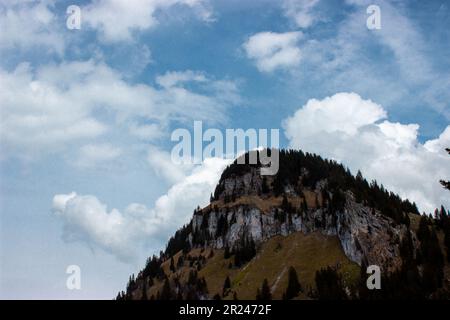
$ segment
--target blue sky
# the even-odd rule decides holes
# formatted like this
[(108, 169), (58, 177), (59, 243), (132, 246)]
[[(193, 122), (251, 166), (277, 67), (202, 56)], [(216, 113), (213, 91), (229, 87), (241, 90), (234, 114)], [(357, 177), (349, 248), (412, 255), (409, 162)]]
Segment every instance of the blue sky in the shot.
[[(212, 158), (197, 166), (177, 166), (170, 161), (171, 133), (176, 128), (192, 129), (194, 120), (203, 120), (205, 128), (279, 128), (282, 147), (298, 148), (341, 161), (355, 172), (359, 169), (370, 179), (376, 179), (394, 191), (417, 202), (421, 210), (428, 211), (441, 204), (450, 205), (448, 197), (437, 181), (450, 175), (450, 162), (443, 149), (450, 146), (450, 9), (447, 1), (327, 1), (323, 0), (243, 1), (176, 0), (166, 1), (6, 1), (0, 0), (0, 106), (1, 110), (0, 173), (0, 298), (111, 298), (125, 286), (129, 275), (142, 267), (147, 256), (159, 251), (177, 228), (187, 221), (196, 205), (205, 205), (227, 160)], [(82, 267), (81, 290), (67, 290), (65, 268), (72, 263)], [(81, 30), (66, 29), (66, 8), (73, 3), (81, 8)], [(366, 8), (371, 4), (379, 5), (381, 15), (381, 30), (368, 30)]]

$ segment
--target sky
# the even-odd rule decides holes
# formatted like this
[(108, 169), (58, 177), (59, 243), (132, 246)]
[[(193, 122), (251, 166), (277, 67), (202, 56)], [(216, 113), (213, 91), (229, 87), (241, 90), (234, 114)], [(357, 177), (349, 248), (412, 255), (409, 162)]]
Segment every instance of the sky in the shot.
[[(0, 299), (110, 299), (125, 288), (129, 275), (138, 272), (144, 265), (147, 257), (163, 249), (169, 237), (190, 218), (197, 205), (206, 205), (223, 169), (231, 161), (220, 154), (205, 159), (199, 164), (176, 164), (171, 160), (172, 134), (177, 127), (193, 130), (194, 121), (203, 121), (203, 127), (224, 131), (228, 128), (280, 129), (280, 147), (302, 149), (341, 162), (355, 173), (359, 170), (370, 180), (375, 179), (389, 189), (416, 203), (421, 211), (429, 213), (442, 204), (450, 208), (450, 198), (438, 181), (450, 177), (450, 160), (444, 149), (450, 144), (450, 11), (448, 1), (283, 0), (277, 1), (150, 0), (36, 1), (0, 0)], [(69, 265), (80, 266), (80, 290), (70, 290), (66, 285)], [(71, 4), (80, 7), (80, 28), (69, 28), (72, 17), (66, 12)], [(368, 28), (367, 21), (373, 14), (370, 5), (379, 7), (379, 28)]]

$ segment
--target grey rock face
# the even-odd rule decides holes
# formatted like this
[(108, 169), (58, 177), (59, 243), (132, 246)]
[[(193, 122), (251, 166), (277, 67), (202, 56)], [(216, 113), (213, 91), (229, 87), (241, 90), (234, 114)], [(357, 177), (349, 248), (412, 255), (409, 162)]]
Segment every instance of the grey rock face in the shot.
[[(383, 270), (392, 271), (399, 267), (401, 262), (399, 251), (399, 245), (407, 230), (405, 225), (395, 225), (392, 220), (367, 207), (355, 202), (351, 193), (346, 193), (347, 200), (344, 210), (332, 214), (324, 208), (312, 209), (302, 213), (296, 212), (284, 212), (278, 208), (274, 208), (266, 213), (255, 207), (244, 205), (239, 205), (227, 208), (222, 208), (205, 213), (194, 215), (192, 222), (193, 232), (199, 231), (202, 225), (203, 219), (208, 219), (207, 230), (209, 237), (207, 245), (220, 249), (226, 246), (233, 248), (239, 245), (242, 238), (251, 238), (258, 244), (263, 242), (276, 235), (287, 235), (294, 232), (301, 232), (308, 233), (317, 231), (327, 235), (334, 235), (338, 237), (345, 253), (348, 258), (360, 265), (365, 261), (369, 265), (374, 264), (380, 266)], [(226, 217), (228, 226), (224, 235), (217, 235), (218, 222), (221, 217)]]
[(262, 184), (262, 179), (258, 168), (251, 168), (250, 172), (246, 173), (241, 176), (236, 176), (232, 178), (226, 179), (220, 182), (223, 191), (218, 198), (224, 200), (225, 196), (240, 195), (256, 195), (261, 192)]
[[(218, 248), (228, 247), (232, 248), (238, 246), (242, 238), (252, 238), (257, 244), (263, 242), (276, 235), (286, 236), (294, 232), (301, 232), (308, 233), (317, 231), (327, 235), (333, 235), (338, 237), (344, 252), (349, 259), (360, 265), (364, 262), (368, 265), (378, 265), (381, 269), (389, 272), (398, 268), (401, 263), (399, 248), (401, 241), (408, 231), (405, 225), (396, 225), (393, 220), (368, 207), (356, 202), (352, 193), (346, 192), (346, 205), (343, 210), (332, 213), (325, 208), (309, 209), (305, 212), (284, 212), (279, 208), (273, 208), (268, 212), (263, 212), (255, 206), (243, 205), (237, 205), (219, 208), (206, 213), (194, 215), (192, 222), (194, 232), (199, 230), (204, 219), (208, 219), (208, 225), (207, 232), (209, 236), (208, 245)], [(260, 195), (263, 181), (257, 168), (251, 168), (250, 172), (239, 176), (233, 176), (220, 182), (222, 189), (219, 199), (223, 200), (227, 196)], [(218, 222), (221, 217), (227, 218), (228, 227), (224, 235), (217, 235)], [(327, 184), (327, 180), (320, 180), (312, 191), (319, 195)], [(284, 188), (287, 195), (296, 196), (298, 188), (289, 185)], [(302, 174), (299, 178), (299, 187), (302, 182)], [(413, 234), (413, 243), (418, 243)], [(270, 184), (271, 180), (265, 181)]]

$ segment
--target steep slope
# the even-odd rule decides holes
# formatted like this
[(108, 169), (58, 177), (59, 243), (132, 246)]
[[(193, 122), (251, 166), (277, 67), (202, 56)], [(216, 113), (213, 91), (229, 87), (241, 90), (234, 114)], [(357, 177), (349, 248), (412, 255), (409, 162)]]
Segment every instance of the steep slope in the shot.
[[(254, 299), (258, 288), (262, 290), (262, 282), (266, 278), (273, 298), (282, 298), (287, 286), (289, 268), (294, 267), (302, 287), (299, 298), (320, 298), (320, 292), (340, 292), (330, 288), (320, 289), (322, 276), (333, 280), (333, 286), (342, 287), (340, 296), (361, 297), (368, 294), (361, 286), (365, 279), (360, 279), (361, 266), (376, 265), (380, 267), (386, 284), (396, 286), (406, 278), (414, 288), (429, 282), (429, 286), (423, 293), (420, 288), (410, 289), (404, 294), (428, 297), (443, 290), (444, 276), (430, 274), (444, 269), (441, 249), (435, 250), (438, 242), (433, 220), (422, 221), (415, 205), (387, 191), (375, 182), (369, 183), (359, 174), (355, 177), (340, 164), (298, 151), (288, 151), (280, 150), (280, 170), (276, 176), (260, 176), (261, 165), (243, 165), (235, 163), (225, 169), (208, 206), (195, 210), (191, 222), (179, 230), (170, 240), (164, 253), (149, 260), (143, 271), (130, 279), (127, 291), (119, 294), (118, 299), (194, 299), (225, 298)], [(411, 221), (420, 220), (421, 228), (410, 228)], [(431, 257), (432, 263), (425, 258), (434, 249), (436, 258)], [(392, 297), (390, 292), (384, 293), (379, 297)], [(443, 230), (437, 233), (443, 238)], [(440, 215), (447, 217), (446, 211)]]
[[(281, 299), (288, 282), (288, 270), (291, 266), (298, 270), (298, 275), (305, 292), (298, 297), (302, 299), (309, 299), (307, 294), (315, 285), (315, 271), (330, 266), (336, 267), (343, 276), (344, 283), (349, 286), (353, 285), (358, 282), (360, 269), (358, 265), (346, 257), (336, 237), (323, 235), (317, 231), (306, 235), (300, 232), (285, 236), (276, 236), (263, 243), (256, 256), (244, 267), (239, 268), (231, 267), (234, 263), (233, 257), (224, 258), (224, 249), (194, 249), (185, 255), (189, 261), (193, 259), (197, 260), (200, 256), (206, 258), (198, 273), (198, 278), (204, 278), (207, 284), (208, 296), (213, 297), (218, 294), (224, 299), (233, 299), (234, 295), (240, 299), (255, 299), (257, 290), (261, 285), (264, 279), (268, 280), (274, 299)], [(170, 258), (162, 264), (162, 268), (172, 283), (176, 282), (177, 277), (181, 283), (188, 280), (190, 272), (198, 266), (197, 262), (193, 263), (194, 268), (189, 267), (189, 262), (183, 263), (182, 268), (178, 264), (183, 252), (179, 252), (174, 257), (174, 263), (177, 267), (175, 272), (170, 271)], [(162, 290), (165, 279), (155, 280), (153, 284), (147, 291), (147, 298), (156, 298)], [(139, 281), (138, 289), (133, 290), (133, 299), (141, 299), (143, 295), (143, 283)], [(224, 281), (228, 275), (232, 284), (224, 297), (223, 295)]]

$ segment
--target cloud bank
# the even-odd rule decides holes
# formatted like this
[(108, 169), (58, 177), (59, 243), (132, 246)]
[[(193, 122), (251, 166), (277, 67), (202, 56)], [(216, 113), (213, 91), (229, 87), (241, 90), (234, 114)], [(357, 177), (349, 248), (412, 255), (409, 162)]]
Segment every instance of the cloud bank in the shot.
[[(0, 122), (1, 142), (7, 154), (30, 158), (47, 152), (56, 153), (71, 144), (88, 140), (92, 144), (92, 140), (107, 133), (111, 127), (142, 139), (154, 139), (160, 137), (162, 128), (172, 121), (183, 122), (197, 120), (207, 120), (211, 122), (222, 122), (226, 120), (226, 110), (240, 101), (237, 85), (233, 81), (217, 79), (189, 70), (167, 73), (157, 77), (159, 84), (154, 86), (146, 83), (128, 83), (121, 73), (102, 62), (92, 59), (83, 61), (66, 62), (33, 68), (27, 63), (21, 63), (12, 71), (0, 69), (0, 96), (2, 116)], [(201, 83), (197, 78), (201, 75)]]
[(144, 31), (155, 27), (159, 22), (157, 15), (158, 11), (168, 10), (175, 7), (179, 10), (185, 8), (192, 10), (200, 19), (207, 22), (213, 20), (212, 13), (206, 0), (119, 0), (109, 1), (103, 0), (95, 0), (82, 8), (83, 20), (92, 28), (99, 32), (103, 40), (108, 42), (127, 41), (132, 40), (133, 32), (138, 31)]
[(319, 154), (325, 157), (334, 159), (349, 167), (354, 173), (359, 169), (367, 179), (375, 179), (391, 190), (417, 203), (420, 209), (427, 212), (431, 212), (440, 205), (450, 206), (448, 191), (444, 190), (439, 183), (439, 179), (450, 177), (450, 162), (444, 148), (450, 146), (450, 125), (446, 128), (438, 138), (421, 143), (418, 139), (419, 125), (395, 123), (387, 120), (387, 114), (383, 107), (369, 100), (365, 100), (355, 93), (348, 93), (342, 92), (321, 100), (311, 99), (291, 116), (284, 120), (283, 125), (286, 137), (289, 141), (289, 147)]
[(57, 25), (58, 20), (53, 10), (53, 5), (52, 1), (2, 1), (0, 4), (0, 50), (29, 50), (33, 48), (45, 48), (48, 52), (63, 55), (65, 48), (65, 39), (60, 31), (61, 27)]
[(223, 170), (231, 161), (218, 158), (207, 158), (202, 165), (194, 168), (183, 177), (169, 189), (167, 193), (158, 198), (151, 209), (142, 204), (134, 203), (129, 205), (122, 211), (115, 209), (108, 210), (107, 206), (93, 195), (79, 195), (74, 192), (67, 194), (59, 194), (54, 196), (52, 206), (54, 214), (64, 222), (63, 239), (69, 242), (74, 241), (80, 241), (88, 244), (95, 249), (100, 249), (112, 254), (124, 262), (134, 262), (143, 249), (159, 249), (160, 244), (168, 239), (176, 229), (189, 221), (193, 211), (198, 205), (203, 206), (207, 204)]

